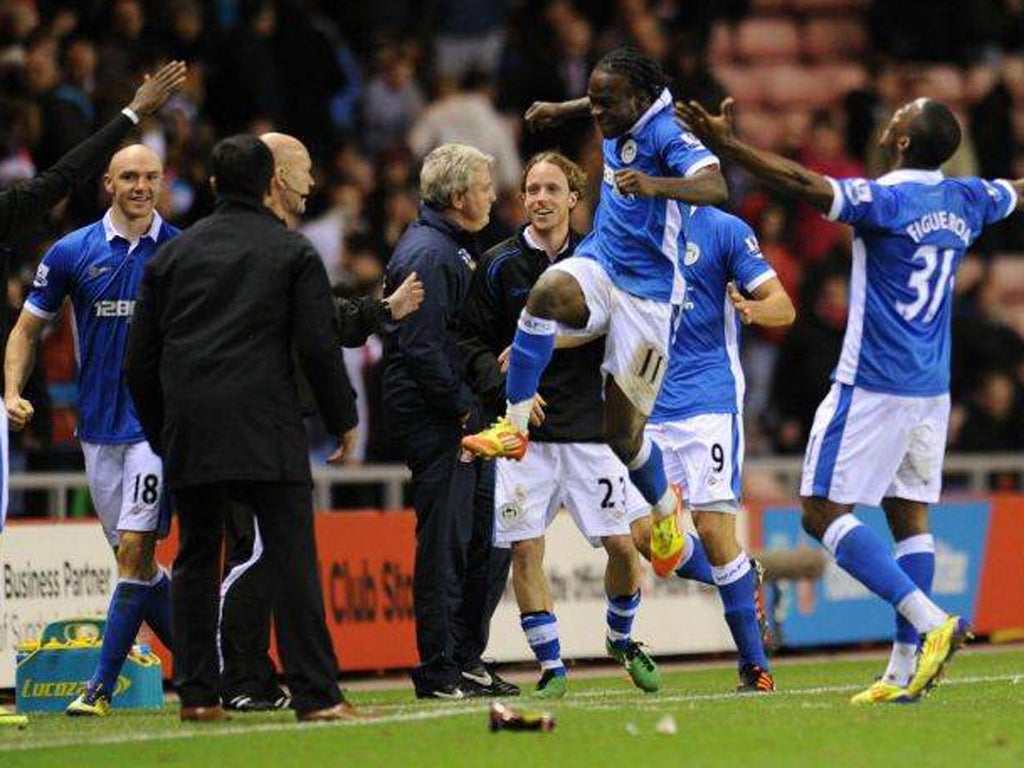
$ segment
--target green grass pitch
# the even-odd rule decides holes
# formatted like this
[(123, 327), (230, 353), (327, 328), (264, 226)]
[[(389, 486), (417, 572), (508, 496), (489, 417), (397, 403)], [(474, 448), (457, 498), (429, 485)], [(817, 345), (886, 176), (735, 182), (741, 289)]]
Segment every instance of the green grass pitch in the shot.
[[(409, 689), (352, 693), (352, 701), (380, 716), (375, 721), (301, 727), (286, 713), (239, 716), (226, 725), (181, 726), (172, 707), (158, 714), (121, 713), (104, 720), (71, 720), (62, 716), (34, 716), (27, 730), (0, 730), (0, 766), (60, 766), (178, 766), (227, 768), (231, 766), (499, 766), (659, 766), (762, 766), (770, 768), (785, 766), (1024, 766), (1024, 650), (1018, 648), (965, 650), (951, 665), (946, 680), (929, 698), (916, 705), (856, 708), (847, 699), (880, 672), (883, 662), (877, 659), (782, 664), (775, 669), (779, 691), (771, 696), (738, 697), (729, 693), (735, 673), (727, 668), (684, 669), (666, 674), (663, 691), (649, 696), (638, 692), (619, 674), (573, 680), (569, 698), (539, 707), (523, 698), (518, 703), (553, 711), (558, 721), (554, 733), (488, 732), (485, 702), (414, 702)], [(675, 735), (658, 733), (655, 726), (669, 714), (676, 721)]]

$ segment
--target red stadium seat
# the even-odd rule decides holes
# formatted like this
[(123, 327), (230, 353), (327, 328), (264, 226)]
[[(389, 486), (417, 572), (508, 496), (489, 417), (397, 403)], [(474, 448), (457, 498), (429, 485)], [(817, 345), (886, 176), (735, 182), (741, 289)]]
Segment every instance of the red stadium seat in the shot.
[(851, 63), (839, 64), (822, 65), (818, 70), (829, 85), (834, 99), (840, 99), (850, 91), (865, 87), (869, 79), (866, 70), (860, 65)]
[(764, 71), (757, 67), (729, 66), (720, 66), (714, 69), (714, 73), (729, 95), (736, 99), (737, 103), (742, 106), (757, 106), (765, 101), (764, 81)]
[(859, 12), (865, 10), (870, 4), (872, 0), (791, 0), (790, 5), (793, 11), (810, 15), (825, 12)]
[(952, 65), (933, 65), (912, 71), (909, 79), (912, 98), (921, 97), (926, 97), (941, 101), (951, 106), (957, 106), (965, 99), (966, 93), (964, 78), (959, 68)]
[(813, 68), (791, 65), (778, 65), (765, 69), (764, 77), (765, 89), (767, 94), (768, 102), (775, 106), (788, 108), (797, 107), (816, 107), (829, 105), (835, 96), (832, 84), (822, 68)]
[(799, 32), (796, 23), (788, 19), (780, 18), (753, 18), (744, 21), (738, 26), (736, 34), (736, 49), (739, 56), (745, 59), (755, 61), (793, 61), (799, 57)]
[(708, 60), (712, 65), (717, 65), (730, 62), (734, 57), (734, 31), (732, 25), (724, 22), (718, 22), (712, 26), (707, 50)]
[(741, 136), (747, 141), (757, 147), (764, 149), (775, 150), (780, 147), (784, 134), (784, 127), (775, 113), (768, 111), (753, 109), (738, 109), (737, 114), (738, 126)]
[(805, 57), (818, 60), (858, 58), (868, 50), (869, 42), (866, 26), (863, 21), (853, 18), (813, 18), (804, 25), (802, 37), (802, 51)]

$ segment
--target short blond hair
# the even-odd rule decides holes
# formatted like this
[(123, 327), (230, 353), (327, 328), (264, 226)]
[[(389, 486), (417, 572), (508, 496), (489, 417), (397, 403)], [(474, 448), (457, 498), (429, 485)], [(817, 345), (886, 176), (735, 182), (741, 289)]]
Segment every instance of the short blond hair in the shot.
[(468, 191), (474, 171), (481, 165), (491, 166), (495, 158), (469, 145), (449, 143), (435, 148), (424, 159), (420, 175), (420, 194), (423, 202), (438, 210), (450, 209), (454, 195)]
[(580, 200), (585, 196), (587, 178), (586, 174), (580, 166), (559, 152), (548, 150), (535, 154), (527, 161), (521, 177), (520, 192), (525, 194), (527, 177), (534, 166), (540, 163), (552, 164), (560, 169), (566, 177), (570, 192), (575, 192)]

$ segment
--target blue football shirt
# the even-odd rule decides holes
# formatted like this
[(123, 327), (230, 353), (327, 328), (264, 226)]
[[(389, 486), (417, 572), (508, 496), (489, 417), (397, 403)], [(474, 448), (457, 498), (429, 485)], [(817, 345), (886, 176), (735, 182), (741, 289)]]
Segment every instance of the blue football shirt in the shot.
[(693, 207), (685, 231), (686, 243), (681, 268), (686, 284), (685, 297), (662, 388), (649, 421), (653, 423), (676, 421), (711, 413), (738, 414), (742, 409), (745, 382), (739, 356), (741, 322), (727, 295), (727, 282), (735, 282), (740, 289), (749, 293), (775, 276), (775, 272), (764, 258), (754, 232), (741, 219), (710, 206)]
[(176, 235), (178, 230), (165, 222), (155, 212), (151, 228), (134, 244), (115, 231), (109, 210), (102, 220), (68, 234), (52, 246), (39, 266), (24, 309), (41, 318), (52, 319), (59, 311), (66, 296), (71, 298), (78, 365), (78, 435), (82, 440), (103, 444), (134, 443), (145, 439), (124, 380), (123, 369), (131, 317), (146, 262), (154, 256), (159, 246)]
[(576, 255), (595, 259), (601, 264), (617, 287), (640, 298), (676, 303), (681, 302), (684, 286), (677, 269), (678, 252), (685, 240), (680, 236), (690, 209), (689, 205), (672, 200), (620, 194), (615, 186), (614, 175), (618, 170), (635, 169), (651, 176), (666, 177), (687, 177), (706, 167), (719, 164), (718, 159), (691, 133), (683, 129), (675, 119), (671, 95), (667, 89), (624, 135), (602, 141), (604, 163), (602, 191), (592, 230), (576, 249)]
[(976, 178), (946, 179), (941, 172), (905, 169), (892, 172), (874, 181), (863, 179), (830, 179), (835, 198), (827, 217), (854, 227), (853, 254), (848, 322), (839, 363), (832, 376), (835, 381), (873, 391), (908, 396), (937, 396), (949, 391), (952, 301), (955, 272), (968, 247), (979, 237), (985, 227), (1006, 217), (1016, 208), (1017, 195), (1007, 180), (987, 181)]

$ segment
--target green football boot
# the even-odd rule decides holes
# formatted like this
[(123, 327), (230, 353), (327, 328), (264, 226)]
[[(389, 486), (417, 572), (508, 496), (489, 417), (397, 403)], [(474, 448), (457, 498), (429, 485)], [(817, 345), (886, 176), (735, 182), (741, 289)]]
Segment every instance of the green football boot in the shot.
[(610, 656), (623, 665), (629, 674), (634, 684), (643, 691), (649, 693), (658, 691), (661, 686), (661, 676), (656, 664), (640, 643), (630, 640), (627, 646), (621, 649), (613, 646), (611, 640), (606, 638), (606, 649)]

